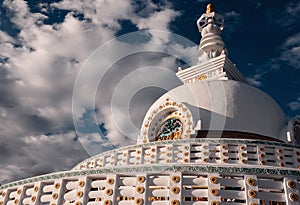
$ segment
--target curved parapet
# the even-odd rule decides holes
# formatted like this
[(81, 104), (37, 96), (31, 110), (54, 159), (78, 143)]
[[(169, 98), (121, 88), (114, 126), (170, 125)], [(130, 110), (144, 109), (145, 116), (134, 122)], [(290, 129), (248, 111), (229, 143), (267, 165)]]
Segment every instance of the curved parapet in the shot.
[(86, 160), (80, 163), (73, 168), (75, 170), (86, 170), (98, 168), (129, 167), (162, 165), (171, 166), (175, 164), (189, 165), (193, 165), (197, 164), (203, 166), (207, 166), (208, 164), (225, 165), (229, 165), (239, 167), (243, 166), (252, 167), (285, 167), (297, 169), (300, 167), (300, 150), (298, 146), (292, 146), (288, 144), (273, 142), (253, 140), (221, 139), (189, 139), (185, 140), (181, 140), (154, 142), (126, 147), (102, 153)]
[(190, 139), (182, 140), (155, 142), (121, 148), (95, 156), (79, 164), (72, 171), (59, 172), (30, 178), (0, 186), (0, 205), (7, 205), (22, 204), (26, 205), (49, 204), (68, 205), (110, 205), (114, 204), (127, 205), (140, 205), (144, 204), (159, 205), (180, 204), (197, 205), (201, 204), (206, 205), (226, 203), (251, 204), (299, 204), (298, 197), (300, 190), (300, 172), (298, 168), (300, 160), (300, 147), (294, 147), (290, 145), (275, 142), (243, 140)]
[(21, 204), (28, 205), (44, 204), (75, 205), (110, 205), (114, 204), (127, 205), (140, 205), (144, 204), (159, 205), (180, 204), (197, 205), (201, 204), (206, 205), (227, 203), (241, 204), (299, 204), (298, 199), (298, 194), (300, 190), (300, 171), (286, 168), (238, 167), (233, 167), (229, 165), (222, 165), (208, 164), (204, 166), (199, 164), (193, 165), (177, 165), (162, 165), (146, 166), (101, 168), (86, 170), (75, 170), (50, 174), (14, 182), (0, 187), (0, 204), (5, 205)]

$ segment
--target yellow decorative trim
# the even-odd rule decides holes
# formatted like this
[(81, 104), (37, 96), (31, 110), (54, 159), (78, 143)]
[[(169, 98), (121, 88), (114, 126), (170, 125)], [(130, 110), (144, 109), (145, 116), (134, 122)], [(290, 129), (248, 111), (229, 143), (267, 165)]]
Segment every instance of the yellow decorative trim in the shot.
[(178, 194), (180, 191), (179, 187), (172, 187), (171, 190), (173, 194)]
[(52, 196), (53, 199), (57, 199), (58, 198), (58, 194), (57, 193), (53, 193)]
[(249, 189), (248, 194), (250, 198), (254, 198), (258, 195), (257, 194), (255, 190), (250, 190)]
[(138, 176), (138, 181), (139, 183), (143, 183), (145, 181), (145, 177), (143, 176)]
[(172, 178), (171, 178), (174, 183), (178, 183), (180, 181), (180, 177), (178, 176), (172, 176)]
[(55, 189), (59, 189), (60, 187), (60, 183), (55, 183), (54, 186)]
[(215, 188), (213, 188), (210, 190), (210, 194), (214, 196), (217, 196), (219, 194), (219, 190)]
[(171, 202), (171, 205), (179, 205), (179, 201), (175, 199), (174, 198)]
[(211, 205), (219, 205), (219, 202), (217, 201), (213, 201), (212, 200)]
[(209, 3), (206, 8), (206, 12), (207, 14), (215, 11), (214, 4), (210, 3)]
[(142, 198), (138, 198), (135, 200), (135, 204), (137, 205), (141, 205), (143, 203), (143, 199)]
[(138, 186), (137, 189), (136, 189), (139, 194), (140, 194), (144, 193), (144, 189), (145, 191), (144, 187), (140, 186)]
[(254, 186), (255, 184), (255, 179), (251, 178), (248, 178), (247, 183), (249, 186)]
[(22, 190), (20, 189), (19, 190), (18, 188), (17, 193), (19, 196), (22, 192)]
[(78, 191), (77, 193), (77, 197), (80, 198), (83, 196), (83, 192), (82, 191)]
[(107, 189), (106, 191), (106, 195), (111, 196), (113, 194), (113, 190), (111, 189)]
[(111, 205), (111, 200), (105, 200), (104, 203), (104, 205)]
[(32, 196), (31, 199), (32, 202), (35, 202), (36, 200), (36, 196)]
[(113, 178), (109, 178), (107, 181), (107, 182), (109, 185), (113, 185), (114, 183), (114, 179)]
[(287, 183), (288, 187), (291, 187), (289, 188), (294, 189), (296, 187), (296, 183), (293, 181), (289, 180)]
[(290, 200), (294, 201), (298, 201), (298, 195), (295, 193), (290, 193), (289, 196)]
[(206, 74), (202, 74), (202, 75), (198, 77), (198, 80), (203, 80), (207, 79), (207, 75)]

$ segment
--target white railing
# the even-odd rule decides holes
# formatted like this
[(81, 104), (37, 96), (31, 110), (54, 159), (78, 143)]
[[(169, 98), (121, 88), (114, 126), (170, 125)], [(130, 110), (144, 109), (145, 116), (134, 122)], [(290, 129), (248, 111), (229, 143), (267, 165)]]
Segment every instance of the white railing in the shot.
[(254, 166), (270, 166), (279, 167), (300, 168), (300, 149), (287, 144), (263, 141), (237, 140), (221, 140), (207, 139), (203, 140), (195, 139), (190, 139), (188, 140), (179, 140), (159, 142), (155, 142), (132, 146), (109, 151), (88, 159), (78, 165), (73, 169), (77, 170), (81, 170), (106, 167), (123, 166), (151, 165), (158, 164), (188, 164), (211, 163), (223, 165), (228, 164), (235, 166), (245, 165)]
[[(66, 176), (54, 179), (46, 179), (47, 175), (41, 181), (28, 182), (31, 180), (23, 181), (23, 184), (9, 187), (4, 189), (0, 189), (0, 205), (13, 205), (17, 204), (30, 205), (63, 205), (71, 204), (74, 205), (86, 204), (84, 205), (110, 205), (114, 204), (127, 205), (140, 205), (144, 204), (159, 205), (177, 205), (181, 204), (194, 205), (206, 205), (231, 204), (236, 205), (247, 204), (251, 205), (258, 204), (275, 204), (279, 205), (288, 204), (300, 204), (299, 195), (300, 190), (299, 175), (292, 175), (268, 174), (253, 174), (234, 173), (230, 171), (226, 173), (220, 169), (220, 173), (206, 172), (197, 171), (195, 172), (187, 171), (181, 167), (182, 171), (155, 171), (144, 173), (91, 174), (87, 171), (69, 173), (70, 176)], [(255, 168), (248, 168), (247, 172), (251, 170), (255, 172)], [(63, 173), (58, 173), (57, 176), (61, 175)]]

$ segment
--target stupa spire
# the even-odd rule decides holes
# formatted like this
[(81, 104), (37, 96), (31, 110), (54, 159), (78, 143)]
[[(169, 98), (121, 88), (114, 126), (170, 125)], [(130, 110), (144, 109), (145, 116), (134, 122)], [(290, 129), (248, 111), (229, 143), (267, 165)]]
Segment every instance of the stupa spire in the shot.
[(222, 32), (224, 28), (224, 20), (223, 16), (215, 12), (215, 8), (213, 4), (208, 4), (206, 10), (197, 21), (197, 25), (202, 37), (200, 41), (198, 52), (198, 63), (195, 65), (188, 68), (184, 69), (179, 68), (176, 74), (179, 79), (184, 83), (193, 83), (198, 81), (207, 80), (233, 80), (245, 83), (247, 83), (246, 79), (239, 71), (236, 67), (230, 60), (227, 55), (227, 51), (223, 40), (221, 36)]
[(199, 53), (198, 64), (209, 59), (214, 58), (219, 56), (223, 53), (227, 52), (223, 41), (221, 35), (224, 28), (224, 20), (223, 16), (220, 15), (215, 12), (215, 8), (213, 4), (208, 4), (206, 9), (206, 13), (202, 14), (201, 17), (197, 20), (197, 24), (200, 34), (201, 32), (202, 37), (199, 46), (198, 55)]

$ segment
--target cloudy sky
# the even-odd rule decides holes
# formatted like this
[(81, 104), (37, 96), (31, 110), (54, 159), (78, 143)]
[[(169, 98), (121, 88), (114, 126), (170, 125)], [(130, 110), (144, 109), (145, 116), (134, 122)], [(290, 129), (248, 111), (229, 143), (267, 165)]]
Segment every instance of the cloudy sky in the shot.
[[(200, 37), (195, 22), (205, 10), (207, 0), (182, 1), (152, 0), (121, 0), (117, 1), (101, 0), (2, 0), (0, 7), (0, 164), (0, 183), (3, 183), (53, 171), (68, 170), (90, 155), (116, 147), (135, 143), (136, 133), (147, 109), (158, 96), (180, 84), (175, 75), (178, 66), (186, 67), (196, 62), (196, 52)], [(300, 113), (300, 1), (255, 1), (245, 0), (241, 5), (233, 1), (215, 1), (217, 12), (225, 16), (225, 27), (223, 37), (231, 59), (252, 85), (266, 92), (274, 98), (285, 112), (288, 118), (292, 118)]]

